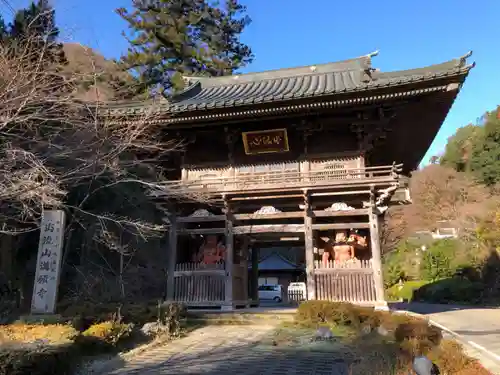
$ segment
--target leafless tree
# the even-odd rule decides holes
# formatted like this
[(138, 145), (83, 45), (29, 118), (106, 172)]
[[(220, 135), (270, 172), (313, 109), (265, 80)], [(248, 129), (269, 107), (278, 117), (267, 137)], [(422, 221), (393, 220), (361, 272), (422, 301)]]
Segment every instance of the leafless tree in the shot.
[[(7, 236), (37, 231), (43, 209), (57, 208), (65, 210), (68, 216), (64, 261), (68, 259), (75, 245), (70, 235), (78, 231), (90, 237), (89, 247), (98, 252), (105, 248), (120, 253), (120, 269), (118, 273), (122, 278), (125, 266), (122, 257), (133, 254), (129, 245), (138, 240), (145, 241), (163, 236), (167, 226), (158, 216), (164, 215), (156, 201), (159, 195), (162, 200), (175, 199), (206, 199), (166, 180), (162, 168), (165, 156), (181, 150), (184, 142), (178, 139), (164, 139), (161, 122), (155, 121), (158, 115), (153, 109), (156, 103), (152, 101), (145, 104), (141, 115), (132, 119), (118, 115), (111, 118), (101, 116), (104, 104), (96, 94), (91, 102), (77, 99), (81, 82), (98, 81), (100, 72), (85, 76), (62, 68), (44, 56), (46, 51), (40, 51), (40, 44), (25, 40), (14, 49), (9, 43), (0, 45), (0, 208), (0, 232)], [(106, 259), (108, 254), (100, 253), (101, 264), (109, 264), (108, 271), (116, 272)], [(156, 210), (160, 214), (152, 218), (143, 213)]]
[(479, 184), (467, 173), (457, 171), (451, 168), (438, 165), (431, 165), (413, 173), (410, 182), (410, 187), (413, 203), (407, 206), (397, 207), (392, 207), (386, 215), (381, 234), (382, 245), (385, 251), (391, 251), (399, 241), (415, 231), (424, 230), (434, 231), (439, 221), (450, 221), (459, 231), (464, 240), (471, 240), (479, 223), (487, 216), (493, 207), (498, 204), (498, 198), (493, 192), (483, 185)]

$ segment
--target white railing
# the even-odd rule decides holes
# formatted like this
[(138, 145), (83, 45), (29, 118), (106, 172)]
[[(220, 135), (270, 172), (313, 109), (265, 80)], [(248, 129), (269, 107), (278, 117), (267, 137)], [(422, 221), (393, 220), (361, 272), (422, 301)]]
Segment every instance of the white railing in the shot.
[(325, 261), (315, 260), (315, 269), (372, 269), (372, 260), (363, 260), (353, 259), (351, 260), (343, 261), (343, 262), (332, 260)]
[(220, 262), (213, 264), (208, 264), (197, 262), (190, 262), (186, 263), (182, 263), (176, 264), (175, 269), (176, 272), (199, 271), (222, 270), (226, 269), (225, 268), (224, 262)]

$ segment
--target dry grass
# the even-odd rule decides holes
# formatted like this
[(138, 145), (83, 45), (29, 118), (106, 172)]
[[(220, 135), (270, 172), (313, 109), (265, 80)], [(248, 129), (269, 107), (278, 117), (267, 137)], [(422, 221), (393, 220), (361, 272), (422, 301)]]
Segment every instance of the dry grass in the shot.
[(71, 343), (79, 333), (70, 325), (56, 324), (45, 325), (41, 324), (30, 324), (18, 323), (10, 325), (0, 326), (0, 345), (41, 342), (51, 345), (59, 345)]
[(441, 344), (428, 353), (428, 357), (442, 369), (444, 373), (447, 373), (457, 375), (492, 375), (489, 371), (483, 368), (478, 361), (465, 355), (462, 346), (458, 343), (451, 340), (443, 340)]
[[(351, 348), (356, 359), (350, 370), (350, 375), (405, 375), (412, 374), (412, 361), (415, 356), (425, 355), (438, 366), (442, 374), (453, 375), (493, 375), (476, 361), (465, 354), (460, 344), (450, 340), (443, 340), (440, 330), (432, 326), (425, 320), (409, 316), (371, 311), (347, 304), (314, 301), (305, 303), (300, 306), (296, 318), (301, 325), (308, 326), (316, 326), (322, 322), (326, 322), (352, 330), (354, 334), (350, 336), (342, 335), (345, 339), (346, 345)], [(383, 327), (388, 334), (384, 337), (376, 332), (377, 327)], [(374, 330), (368, 334), (360, 332), (367, 324)]]
[(351, 366), (351, 375), (404, 375), (413, 374), (411, 367), (411, 362), (414, 355), (424, 354), (438, 366), (442, 374), (453, 375), (492, 375), (490, 372), (482, 367), (479, 362), (465, 355), (460, 345), (454, 341), (450, 340), (443, 340), (438, 346), (431, 348), (426, 344), (414, 339), (405, 341), (399, 345), (377, 337), (364, 338), (362, 340), (356, 341), (355, 348), (359, 361)]

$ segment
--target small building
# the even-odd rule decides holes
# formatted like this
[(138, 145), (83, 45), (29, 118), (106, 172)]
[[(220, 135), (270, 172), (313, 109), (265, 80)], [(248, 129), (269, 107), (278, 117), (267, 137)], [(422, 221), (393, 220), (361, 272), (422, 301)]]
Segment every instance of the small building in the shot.
[(438, 220), (436, 229), (433, 233), (433, 238), (436, 239), (457, 238), (458, 236), (458, 230), (454, 224), (448, 221), (439, 221)]
[[(272, 253), (260, 259), (258, 263), (258, 285), (271, 284), (278, 284), (283, 286), (283, 290), (286, 291), (290, 282), (301, 281), (305, 281), (305, 269), (303, 265), (298, 265), (276, 252), (272, 252)], [(252, 269), (251, 263), (249, 266), (249, 273)]]
[(217, 306), (226, 309), (257, 303), (258, 251), (249, 252), (249, 248), (267, 247), (273, 242), (278, 246), (301, 247), (304, 251), (308, 299), (319, 299), (385, 306), (379, 236), (380, 221), (389, 205), (411, 203), (406, 176), (417, 167), (441, 126), (473, 65), (466, 62), (470, 54), (439, 64), (409, 70), (382, 72), (371, 65), (376, 52), (361, 57), (331, 63), (222, 77), (185, 77), (187, 88), (169, 101), (109, 104), (103, 111), (107, 121), (112, 122), (117, 114), (128, 121), (144, 122), (145, 115), (154, 109), (151, 121), (162, 126), (167, 137), (182, 140), (186, 148), (171, 157), (172, 181), (166, 187), (171, 195), (203, 197), (204, 205), (199, 200), (171, 202), (167, 299), (195, 306)]

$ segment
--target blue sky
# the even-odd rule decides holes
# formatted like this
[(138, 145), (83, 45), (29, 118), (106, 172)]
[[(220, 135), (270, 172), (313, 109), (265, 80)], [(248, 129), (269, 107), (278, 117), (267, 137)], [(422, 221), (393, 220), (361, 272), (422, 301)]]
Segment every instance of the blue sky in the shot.
[[(308, 0), (244, 0), (253, 22), (243, 35), (243, 40), (252, 47), (256, 57), (254, 63), (243, 71), (247, 72), (322, 63), (360, 56), (376, 50), (381, 52), (373, 61), (374, 66), (386, 71), (424, 66), (462, 56), (469, 50), (475, 51), (471, 59), (477, 63), (423, 162), (427, 162), (430, 156), (441, 152), (447, 139), (458, 127), (475, 121), (483, 112), (500, 104), (500, 46), (500, 29), (499, 25), (500, 0), (478, 0), (474, 2), (462, 0)], [(53, 0), (57, 13), (58, 25), (64, 30), (64, 38), (96, 48), (107, 57), (118, 57), (127, 49), (127, 42), (120, 34), (127, 26), (113, 11), (118, 7), (130, 7), (132, 0)], [(14, 8), (26, 5), (28, 0), (9, 0)], [(9, 11), (1, 5), (3, 14)]]

